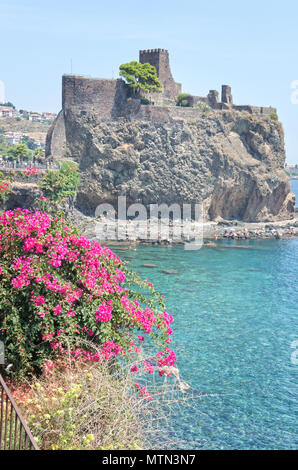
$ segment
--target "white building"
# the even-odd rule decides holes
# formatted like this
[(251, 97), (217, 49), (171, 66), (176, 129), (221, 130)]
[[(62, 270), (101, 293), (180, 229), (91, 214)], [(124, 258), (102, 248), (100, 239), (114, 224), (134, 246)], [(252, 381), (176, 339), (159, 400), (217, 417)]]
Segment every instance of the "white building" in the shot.
[(42, 116), (47, 120), (53, 121), (57, 116), (57, 114), (55, 113), (48, 112), (44, 112), (43, 111)]
[(30, 113), (29, 116), (29, 121), (37, 122), (41, 122), (45, 120), (45, 118), (44, 118), (38, 113)]
[(11, 107), (5, 106), (1, 106), (0, 104), (0, 118), (14, 117), (15, 110)]
[(12, 145), (16, 145), (20, 143), (21, 143), (22, 139), (24, 134), (21, 132), (5, 132), (4, 135), (5, 139)]

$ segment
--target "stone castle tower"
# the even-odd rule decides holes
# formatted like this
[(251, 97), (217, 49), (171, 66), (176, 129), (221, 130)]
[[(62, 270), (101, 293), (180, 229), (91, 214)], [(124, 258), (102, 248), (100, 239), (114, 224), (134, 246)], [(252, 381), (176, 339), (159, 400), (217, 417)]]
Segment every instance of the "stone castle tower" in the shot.
[(148, 50), (139, 50), (139, 62), (144, 64), (145, 63), (149, 63), (155, 67), (157, 72), (157, 75), (162, 85), (163, 90), (161, 95), (162, 95), (163, 102), (167, 100), (171, 101), (175, 101), (177, 96), (181, 93), (181, 84), (175, 82), (172, 76), (170, 68), (169, 59), (169, 54), (167, 50), (163, 49), (152, 49)]

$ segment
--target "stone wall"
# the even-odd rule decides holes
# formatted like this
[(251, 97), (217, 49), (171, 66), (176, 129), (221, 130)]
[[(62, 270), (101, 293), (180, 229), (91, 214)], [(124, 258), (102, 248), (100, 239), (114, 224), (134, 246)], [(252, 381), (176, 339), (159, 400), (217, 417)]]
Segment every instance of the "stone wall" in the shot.
[[(188, 121), (201, 119), (200, 118), (205, 114), (203, 109), (198, 108), (188, 107), (166, 106), (143, 105), (139, 104), (139, 100), (134, 100), (130, 106), (130, 113), (127, 109), (127, 117), (129, 114), (129, 119), (133, 121), (141, 121), (157, 123), (172, 123), (178, 120), (183, 120)], [(260, 108), (250, 109), (254, 107), (244, 106), (235, 107), (231, 109), (240, 108), (236, 111), (246, 111), (252, 114), (264, 115), (265, 116), (269, 114), (268, 109), (271, 112), (276, 112), (275, 108)], [(213, 110), (210, 112), (220, 112), (224, 110), (219, 108), (218, 110)], [(227, 111), (231, 110), (230, 106), (226, 108)]]
[(262, 107), (246, 105), (234, 105), (233, 104), (232, 109), (239, 111), (246, 111), (250, 113), (251, 114), (262, 114), (264, 115), (275, 114), (277, 113), (277, 109), (272, 107)]
[(210, 104), (208, 103), (208, 99), (207, 97), (191, 95), (190, 102), (190, 106), (195, 106), (199, 103), (201, 103)]
[(40, 173), (35, 174), (25, 175), (23, 171), (17, 170), (12, 170), (14, 169), (9, 170), (1, 168), (1, 172), (3, 175), (4, 180), (6, 179), (13, 182), (12, 183), (12, 184), (17, 183), (22, 183), (27, 184), (25, 183), (34, 184), (38, 184), (39, 180), (45, 176), (46, 174), (46, 170), (42, 170), (38, 172)]
[(63, 110), (61, 110), (54, 121), (49, 130), (46, 137), (46, 144), (45, 155), (55, 155), (56, 159), (62, 158), (65, 154), (66, 150), (66, 140), (65, 127), (64, 114)]
[(129, 92), (128, 87), (122, 79), (98, 79), (81, 77), (68, 75), (64, 75), (62, 79), (62, 107), (65, 113), (69, 111), (76, 112), (92, 112), (97, 114), (101, 119), (106, 120), (117, 118), (123, 111)]
[(227, 85), (222, 85), (222, 90), (221, 99), (222, 103), (226, 103), (230, 105), (234, 104), (233, 103), (233, 100), (231, 91), (231, 87)]

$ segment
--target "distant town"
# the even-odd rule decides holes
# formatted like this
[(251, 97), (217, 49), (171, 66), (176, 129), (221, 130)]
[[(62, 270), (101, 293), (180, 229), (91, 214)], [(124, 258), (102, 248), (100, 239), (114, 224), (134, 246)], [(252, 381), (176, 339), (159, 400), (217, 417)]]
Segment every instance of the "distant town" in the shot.
[(288, 174), (289, 175), (291, 179), (298, 179), (298, 164), (294, 164), (286, 163), (285, 165), (285, 169)]
[(56, 113), (46, 112), (39, 113), (31, 110), (16, 109), (12, 102), (0, 103), (0, 165), (6, 162), (19, 162), (34, 159), (37, 155), (39, 160), (43, 160), (47, 132), (50, 126), (56, 117)]
[(26, 119), (30, 121), (37, 122), (53, 121), (57, 115), (55, 113), (47, 112), (39, 113), (35, 111), (19, 110), (15, 109), (14, 105), (11, 103), (7, 103), (3, 104), (0, 104), (0, 118), (15, 118)]

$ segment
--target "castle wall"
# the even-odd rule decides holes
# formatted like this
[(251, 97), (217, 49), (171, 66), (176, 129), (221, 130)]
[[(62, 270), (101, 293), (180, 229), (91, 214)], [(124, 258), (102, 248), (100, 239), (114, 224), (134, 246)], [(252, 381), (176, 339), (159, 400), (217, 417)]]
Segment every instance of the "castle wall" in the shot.
[(121, 114), (125, 104), (128, 93), (128, 87), (122, 79), (113, 80), (103, 79), (97, 79), (74, 76), (64, 75), (62, 79), (62, 105), (64, 112), (70, 111), (77, 112), (90, 112), (98, 114), (101, 119), (106, 120), (116, 117)]
[(182, 84), (180, 83), (175, 82), (176, 90), (175, 89), (176, 95), (176, 97), (180, 94), (182, 93)]
[(179, 107), (153, 106), (151, 105), (141, 105), (138, 109), (136, 108), (134, 113), (130, 116), (132, 120), (148, 121), (155, 123), (163, 123), (180, 120), (191, 120), (198, 119), (198, 117), (202, 116), (202, 112), (199, 108)]
[[(147, 105), (140, 105), (138, 100), (134, 100), (130, 108), (130, 119), (151, 122), (156, 123), (154, 124), (172, 122), (182, 120), (195, 120), (200, 118), (204, 112), (200, 108), (182, 107)], [(243, 106), (239, 106), (237, 110), (240, 111), (247, 111), (251, 114), (266, 115), (277, 111), (273, 108), (267, 108)], [(229, 106), (227, 110), (231, 109)], [(254, 109), (249, 109), (250, 108), (256, 108)]]
[(262, 107), (246, 105), (234, 105), (233, 104), (232, 109), (239, 111), (246, 111), (250, 113), (251, 114), (259, 114), (268, 115), (272, 113), (276, 114), (277, 113), (277, 109), (272, 107)]
[(199, 103), (203, 103), (208, 104), (208, 98), (206, 97), (191, 95), (191, 97), (190, 102), (191, 106), (195, 106)]
[(51, 155), (55, 155), (55, 158), (61, 158), (65, 155), (66, 149), (66, 142), (65, 123), (62, 109), (55, 119), (50, 128), (47, 134), (46, 141), (45, 155), (47, 157)]

